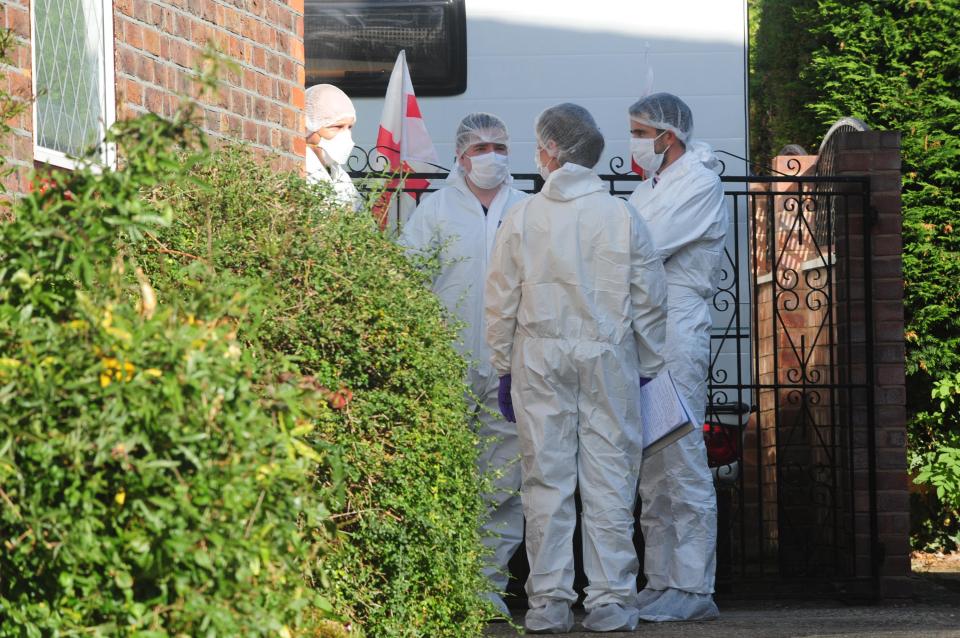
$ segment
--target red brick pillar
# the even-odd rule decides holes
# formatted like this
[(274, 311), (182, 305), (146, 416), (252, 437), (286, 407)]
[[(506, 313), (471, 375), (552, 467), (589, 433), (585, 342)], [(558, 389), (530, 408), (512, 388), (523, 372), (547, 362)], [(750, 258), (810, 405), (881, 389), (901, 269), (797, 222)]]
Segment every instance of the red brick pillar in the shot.
[(909, 502), (906, 448), (905, 361), (903, 296), (900, 133), (884, 131), (841, 133), (838, 140), (837, 173), (841, 175), (867, 175), (870, 179), (869, 210), (851, 212), (850, 252), (862, 256), (863, 232), (869, 233), (871, 255), (868, 263), (861, 260), (864, 271), (872, 276), (870, 306), (866, 306), (863, 291), (851, 290), (851, 299), (862, 307), (854, 312), (852, 321), (865, 323), (856, 332), (864, 338), (869, 334), (865, 320), (870, 318), (873, 338), (871, 383), (872, 387), (872, 405), (853, 406), (856, 411), (874, 410), (873, 431), (876, 497), (870, 498), (867, 454), (871, 437), (864, 414), (854, 414), (859, 430), (854, 433), (855, 493), (854, 498), (857, 541), (857, 575), (865, 576), (870, 560), (870, 507), (875, 504), (878, 541), (874, 556), (878, 558), (881, 596), (892, 598), (910, 596), (912, 589), (910, 581)]

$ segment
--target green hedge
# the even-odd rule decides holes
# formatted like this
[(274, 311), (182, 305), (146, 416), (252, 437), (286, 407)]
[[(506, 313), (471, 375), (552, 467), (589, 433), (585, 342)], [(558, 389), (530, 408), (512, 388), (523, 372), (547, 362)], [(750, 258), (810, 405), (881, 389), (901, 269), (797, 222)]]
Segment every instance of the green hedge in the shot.
[(281, 380), (281, 372), (292, 365), (277, 357), (267, 358), (236, 341), (236, 331), (257, 303), (226, 281), (201, 280), (202, 286), (157, 307), (150, 284), (124, 247), (169, 222), (170, 210), (139, 197), (143, 188), (183, 180), (183, 156), (174, 146), (198, 140), (187, 109), (173, 122), (150, 116), (119, 124), (112, 134), (127, 158), (121, 170), (55, 172), (13, 207), (14, 220), (0, 225), (0, 574), (0, 636), (242, 636), (335, 635), (332, 608), (320, 593), (322, 557), (328, 540), (329, 502), (335, 500), (336, 485), (323, 486), (315, 478), (334, 467), (307, 441), (318, 419), (332, 410), (321, 393)]
[[(329, 191), (268, 167), (269, 160), (230, 146), (208, 154), (189, 101), (172, 121), (149, 115), (117, 124), (109, 136), (122, 147), (120, 170), (55, 172), (38, 179), (36, 191), (15, 203), (13, 222), (0, 227), (0, 537), (0, 636), (92, 635), (183, 636), (479, 636), (491, 610), (479, 595), (488, 587), (479, 572), (484, 559), (478, 528), (485, 482), (475, 468), (478, 439), (467, 425), (463, 361), (451, 346), (456, 334), (420, 270), (362, 214), (337, 208)], [(202, 80), (210, 87), (217, 63)], [(0, 91), (2, 113), (11, 98)]]
[(817, 0), (749, 0), (750, 19), (749, 76), (750, 142), (751, 159), (761, 166), (768, 165), (781, 148), (788, 144), (800, 144), (810, 153), (815, 153), (825, 129), (808, 106), (819, 97), (817, 87), (808, 82), (802, 75), (809, 65), (812, 54), (821, 40), (810, 33), (800, 16), (817, 5)]
[[(959, 464), (960, 423), (950, 405), (942, 405), (936, 387), (960, 370), (960, 200), (960, 101), (956, 90), (960, 79), (960, 0), (917, 2), (910, 0), (849, 1), (827, 0), (796, 2), (785, 0), (758, 0), (759, 22), (754, 73), (768, 65), (796, 78), (792, 65), (800, 61), (798, 82), (767, 82), (764, 90), (776, 97), (764, 99), (789, 106), (778, 111), (784, 120), (754, 120), (754, 124), (772, 130), (752, 132), (752, 137), (809, 143), (805, 137), (814, 125), (823, 131), (841, 116), (857, 116), (874, 129), (901, 131), (903, 164), (903, 221), (907, 370), (907, 404), (910, 415), (910, 460), (912, 469), (951, 466), (930, 461), (943, 455)], [(956, 497), (939, 498), (933, 492), (927, 500), (914, 503), (919, 507), (913, 532), (917, 547), (956, 547), (960, 541), (960, 514), (955, 507)], [(788, 55), (761, 43), (761, 32), (784, 42)], [(925, 485), (938, 485), (938, 470), (921, 475)], [(782, 139), (795, 133), (805, 136), (799, 139)]]
[(347, 494), (334, 511), (340, 534), (331, 554), (324, 558), (329, 577), (329, 593), (335, 608), (349, 616), (371, 636), (479, 636), (487, 612), (477, 597), (485, 586), (479, 573), (482, 558), (478, 532), (481, 480), (475, 468), (476, 438), (466, 425), (462, 360), (451, 347), (454, 334), (444, 320), (439, 302), (424, 286), (425, 276), (412, 267), (401, 250), (374, 228), (369, 214), (331, 208), (327, 191), (309, 186), (299, 177), (274, 171), (241, 148), (225, 147), (195, 167), (190, 176), (206, 188), (187, 183), (164, 183), (150, 197), (174, 207), (174, 223), (141, 246), (141, 258), (155, 282), (161, 301), (194, 287), (189, 267), (198, 262), (257, 290), (260, 311), (240, 327), (239, 338), (258, 350), (285, 354), (318, 383), (338, 393), (346, 408), (328, 413), (318, 424), (319, 440), (340, 449)]

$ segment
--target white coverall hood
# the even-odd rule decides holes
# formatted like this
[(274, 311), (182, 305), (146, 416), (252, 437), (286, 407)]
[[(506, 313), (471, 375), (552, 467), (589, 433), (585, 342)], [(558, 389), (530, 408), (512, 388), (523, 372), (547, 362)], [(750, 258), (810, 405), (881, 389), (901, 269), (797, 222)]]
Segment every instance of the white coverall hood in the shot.
[(653, 377), (663, 368), (662, 350), (665, 331), (665, 277), (645, 225), (630, 205), (610, 194), (594, 171), (569, 163), (551, 173), (542, 192), (522, 202), (505, 219), (496, 240), (485, 290), (487, 337), (497, 374), (512, 373), (512, 393), (522, 454), (523, 497), (530, 575), (526, 587), (531, 608), (525, 620), (529, 630), (562, 631), (570, 627), (569, 605), (576, 600), (572, 544), (575, 522), (574, 490), (579, 486), (583, 507), (583, 558), (588, 579), (585, 606), (589, 612), (605, 605), (631, 606), (635, 603), (638, 563), (632, 540), (633, 516), (642, 445), (637, 400), (640, 376)]
[(580, 165), (568, 162), (550, 174), (541, 191), (544, 197), (558, 201), (570, 201), (591, 193), (605, 191), (606, 187), (593, 170)]
[[(660, 259), (664, 261), (668, 290), (668, 318), (665, 354), (667, 366), (696, 417), (702, 423), (707, 405), (707, 378), (709, 371), (711, 318), (709, 301), (716, 292), (724, 254), (725, 237), (729, 223), (722, 184), (711, 167), (713, 154), (699, 144), (693, 152), (685, 153), (659, 174), (659, 181), (647, 180), (639, 185), (630, 199), (648, 226)], [(708, 468), (702, 432), (698, 429), (644, 461), (640, 481), (640, 496), (643, 504), (640, 522), (645, 541), (644, 569), (647, 580), (641, 617), (650, 620), (687, 620), (717, 613), (710, 595), (714, 589), (716, 534), (716, 499), (712, 476)]]

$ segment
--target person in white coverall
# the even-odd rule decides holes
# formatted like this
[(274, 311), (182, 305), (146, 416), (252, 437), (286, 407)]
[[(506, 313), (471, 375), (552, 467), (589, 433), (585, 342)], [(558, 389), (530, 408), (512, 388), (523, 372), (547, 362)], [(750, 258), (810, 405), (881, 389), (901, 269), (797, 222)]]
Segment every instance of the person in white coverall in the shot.
[(493, 365), (508, 390), (505, 409), (515, 409), (522, 454), (522, 493), (530, 574), (526, 584), (529, 606), (524, 625), (533, 633), (568, 632), (574, 623), (570, 605), (575, 602), (573, 540), (576, 518), (574, 492), (579, 487), (583, 510), (583, 560), (587, 579), (584, 628), (594, 631), (633, 630), (638, 622), (635, 605), (638, 561), (632, 539), (642, 436), (636, 400), (641, 377), (652, 378), (662, 369), (666, 313), (666, 287), (663, 267), (643, 222), (629, 203), (612, 196), (594, 170), (605, 143), (590, 113), (578, 105), (562, 104), (543, 111), (536, 121), (537, 163), (546, 181), (541, 192), (518, 205), (504, 221), (497, 237), (486, 285), (486, 324)]
[[(668, 369), (699, 423), (703, 423), (707, 402), (707, 380), (710, 357), (710, 300), (718, 285), (728, 220), (723, 189), (718, 175), (708, 167), (719, 163), (705, 144), (691, 142), (693, 123), (690, 108), (676, 96), (660, 92), (641, 99), (630, 107), (631, 155), (648, 177), (639, 185), (629, 200), (647, 224), (666, 272), (668, 288), (668, 317), (665, 356)], [(717, 519), (716, 494), (708, 464), (702, 431), (700, 427), (645, 461), (641, 473), (639, 491), (642, 504), (640, 523), (645, 545), (644, 568), (647, 583), (637, 600), (642, 619), (649, 621), (705, 620), (720, 615), (713, 601)]]
[(354, 146), (352, 130), (356, 122), (356, 112), (351, 100), (341, 89), (329, 84), (319, 84), (307, 88), (305, 93), (306, 151), (305, 164), (307, 181), (311, 183), (329, 183), (339, 203), (359, 210), (362, 206), (362, 200), (348, 173), (342, 165), (346, 163)]
[(483, 295), (488, 259), (498, 227), (509, 209), (529, 195), (512, 187), (508, 160), (509, 138), (506, 126), (497, 116), (486, 113), (473, 113), (462, 119), (456, 134), (456, 163), (443, 188), (425, 197), (401, 231), (400, 243), (409, 249), (430, 256), (439, 250), (441, 265), (431, 287), (450, 312), (462, 322), (461, 351), (469, 360), (468, 385), (479, 404), (474, 413), (483, 448), (479, 456), (480, 471), (493, 472), (494, 492), (486, 496), (488, 515), (484, 523), (484, 544), (492, 550), (491, 564), (483, 571), (495, 589), (486, 595), (505, 616), (509, 613), (500, 595), (508, 582), (507, 565), (523, 539), (523, 514), (519, 496), (520, 478), (519, 449), (516, 426), (501, 416), (498, 410), (498, 378), (489, 361), (490, 353), (483, 335)]

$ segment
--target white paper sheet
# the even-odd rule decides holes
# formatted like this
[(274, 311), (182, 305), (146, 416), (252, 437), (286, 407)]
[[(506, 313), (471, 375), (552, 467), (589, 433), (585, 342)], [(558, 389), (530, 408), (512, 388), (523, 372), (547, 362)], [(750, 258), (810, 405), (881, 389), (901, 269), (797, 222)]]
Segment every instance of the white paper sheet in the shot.
[(638, 397), (638, 402), (642, 428), (644, 456), (654, 454), (696, 428), (686, 403), (676, 386), (668, 370), (664, 370), (654, 379), (641, 388)]

